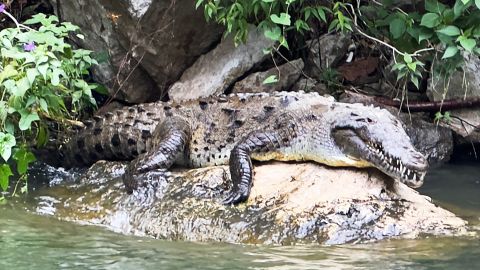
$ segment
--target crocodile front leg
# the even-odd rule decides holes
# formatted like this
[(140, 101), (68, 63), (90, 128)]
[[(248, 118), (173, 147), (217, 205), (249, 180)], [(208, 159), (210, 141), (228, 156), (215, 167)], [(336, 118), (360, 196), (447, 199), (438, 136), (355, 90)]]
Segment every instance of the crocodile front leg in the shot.
[(124, 183), (127, 191), (130, 194), (139, 187), (153, 187), (155, 190), (160, 180), (166, 180), (168, 171), (167, 170), (175, 161), (179, 154), (183, 153), (191, 135), (190, 125), (183, 118), (177, 117), (170, 117), (161, 123), (155, 130), (152, 135), (152, 141), (150, 149), (145, 153), (139, 156), (133, 161), (129, 165), (123, 178)]
[(264, 153), (266, 157), (270, 152), (278, 150), (281, 148), (288, 146), (292, 139), (296, 137), (295, 125), (290, 125), (289, 127), (278, 131), (263, 132), (261, 131), (253, 132), (248, 135), (235, 146), (231, 152), (229, 162), (229, 166), (233, 185), (229, 195), (223, 201), (224, 204), (236, 204), (244, 201), (248, 198), (253, 181), (253, 169), (250, 155), (253, 153)]

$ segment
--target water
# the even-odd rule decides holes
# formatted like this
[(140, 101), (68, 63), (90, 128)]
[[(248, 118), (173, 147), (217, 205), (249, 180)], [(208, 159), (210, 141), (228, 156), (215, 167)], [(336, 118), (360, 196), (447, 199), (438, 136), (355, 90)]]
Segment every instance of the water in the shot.
[[(148, 269), (422, 269), (480, 269), (480, 237), (433, 238), (414, 240), (395, 240), (369, 244), (333, 246), (295, 246), (277, 247), (234, 245), (214, 243), (199, 243), (173, 242), (120, 235), (97, 227), (76, 225), (28, 213), (17, 205), (0, 207), (0, 270), (7, 269)], [(476, 165), (448, 165), (431, 173), (421, 192), (432, 197), (434, 201), (468, 220), (473, 228), (478, 230), (480, 223), (480, 167)]]

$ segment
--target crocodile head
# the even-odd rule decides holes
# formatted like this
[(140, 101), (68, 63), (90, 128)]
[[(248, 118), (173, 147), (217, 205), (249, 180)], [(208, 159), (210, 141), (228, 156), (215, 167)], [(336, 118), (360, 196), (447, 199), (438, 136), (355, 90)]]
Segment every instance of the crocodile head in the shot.
[(331, 129), (333, 138), (338, 148), (349, 158), (376, 168), (388, 175), (412, 187), (416, 188), (421, 186), (428, 167), (428, 163), (424, 155), (417, 151), (412, 144), (409, 137), (404, 130), (400, 121), (385, 109), (371, 108), (366, 110), (359, 106), (357, 111), (355, 103), (347, 107), (351, 112), (345, 111), (336, 115)]

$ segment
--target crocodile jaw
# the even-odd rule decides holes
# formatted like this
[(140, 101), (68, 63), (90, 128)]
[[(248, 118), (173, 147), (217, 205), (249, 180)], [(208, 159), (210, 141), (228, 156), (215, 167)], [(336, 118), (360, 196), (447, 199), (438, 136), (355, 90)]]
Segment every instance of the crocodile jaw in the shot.
[(339, 149), (353, 160), (357, 160), (358, 165), (366, 163), (371, 167), (375, 167), (391, 177), (404, 183), (413, 188), (418, 188), (423, 184), (424, 178), (428, 167), (428, 163), (423, 155), (414, 149), (413, 145), (407, 140), (401, 140), (390, 142), (386, 140), (383, 141), (370, 137), (363, 136), (354, 129), (344, 129), (334, 130), (332, 134)]

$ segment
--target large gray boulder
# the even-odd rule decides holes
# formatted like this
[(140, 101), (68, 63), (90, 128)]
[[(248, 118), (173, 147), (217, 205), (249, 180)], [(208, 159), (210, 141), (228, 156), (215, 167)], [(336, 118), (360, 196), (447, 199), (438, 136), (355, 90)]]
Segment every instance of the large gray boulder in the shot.
[(235, 46), (232, 38), (225, 39), (214, 49), (206, 54), (201, 56), (192, 66), (185, 71), (179, 81), (172, 85), (168, 92), (169, 96), (172, 100), (179, 101), (202, 98), (221, 94), (240, 77), (257, 64), (258, 64), (271, 55), (263, 53), (263, 49), (269, 48), (274, 45), (274, 41), (266, 38), (261, 30), (257, 29), (253, 26), (249, 26), (248, 43)]
[(308, 48), (307, 53), (308, 54), (305, 65), (305, 69), (308, 74), (318, 80), (322, 78), (322, 74), (325, 69), (335, 67), (339, 64), (339, 61), (347, 54), (349, 45), (353, 42), (349, 34), (335, 33), (331, 34), (325, 34), (316, 39), (309, 40), (307, 43)]
[(413, 114), (401, 113), (399, 116), (400, 120), (404, 123), (406, 131), (416, 149), (425, 155), (431, 167), (439, 166), (449, 161), (454, 147), (452, 131), (448, 128), (436, 124), (426, 120), (421, 114)]
[(167, 88), (180, 77), (184, 70), (192, 64), (199, 56), (207, 51), (221, 39), (222, 28), (217, 25), (206, 23), (202, 10), (195, 10), (195, 1), (187, 0), (168, 1), (134, 0), (71, 0), (67, 1), (49, 0), (54, 7), (60, 7), (55, 11), (62, 19), (80, 26), (85, 36), (85, 40), (78, 40), (79, 46), (95, 51), (105, 61), (93, 70), (96, 80), (110, 87), (111, 93), (118, 99), (133, 103), (137, 103), (159, 99), (166, 94)]
[(118, 232), (174, 240), (203, 241), (216, 241), (236, 243), (273, 244), (316, 243), (337, 244), (395, 238), (411, 238), (428, 235), (456, 235), (466, 233), (466, 222), (447, 211), (431, 203), (430, 199), (374, 170), (335, 169), (311, 163), (297, 164), (274, 163), (255, 166), (255, 180), (249, 201), (237, 206), (225, 206), (219, 203), (231, 186), (227, 166), (215, 167), (176, 172), (168, 182), (159, 183), (159, 190), (154, 200), (146, 200), (140, 195), (134, 196), (125, 194), (122, 183), (117, 177), (123, 174), (125, 167), (122, 163), (98, 162), (85, 173), (70, 181), (68, 174), (55, 171), (49, 177), (52, 187), (38, 190), (30, 194), (36, 203), (30, 205), (32, 211), (60, 219), (84, 224), (101, 225)]
[[(480, 97), (480, 58), (474, 54), (464, 53), (465, 64), (462, 71), (457, 71), (449, 78), (445, 78), (434, 73), (428, 84), (427, 94), (430, 100), (435, 101), (440, 101), (446, 99), (454, 99), (459, 98), (468, 100), (472, 97)], [(477, 127), (480, 126), (480, 110), (477, 108), (471, 108), (469, 109), (461, 109), (451, 111), (451, 118), (447, 121), (441, 121), (440, 124), (450, 128), (456, 133), (470, 141), (480, 142), (480, 133)]]
[[(302, 73), (304, 66), (304, 61), (300, 58), (286, 63), (277, 67), (274, 67), (266, 71), (251, 74), (244, 79), (235, 83), (232, 92), (235, 93), (258, 93), (263, 92), (268, 93), (284, 91), (288, 91), (299, 79)], [(271, 76), (275, 76), (277, 80), (275, 83), (269, 83), (265, 84), (264, 81)]]

